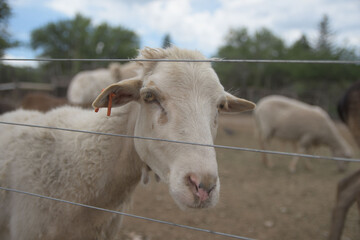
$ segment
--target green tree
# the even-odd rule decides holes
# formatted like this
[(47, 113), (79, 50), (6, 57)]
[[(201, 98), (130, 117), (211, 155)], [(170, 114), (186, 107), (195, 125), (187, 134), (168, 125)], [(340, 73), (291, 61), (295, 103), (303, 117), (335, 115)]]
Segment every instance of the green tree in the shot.
[(292, 59), (304, 59), (302, 60), (308, 59), (313, 52), (313, 50), (310, 43), (307, 38), (306, 35), (302, 35), (298, 40), (294, 42), (294, 43), (290, 48), (288, 52), (288, 56)]
[[(318, 38), (315, 44), (314, 49), (315, 54), (314, 59), (337, 60), (356, 60), (356, 55), (353, 50), (337, 46), (334, 41), (335, 37), (335, 34), (331, 27), (329, 17), (325, 14), (322, 19), (318, 25)], [(357, 66), (332, 65), (330, 68), (329, 65), (319, 65), (312, 68), (311, 74), (311, 78), (317, 82), (320, 88), (335, 84), (339, 86), (344, 85), (352, 79), (356, 79), (360, 75), (353, 74), (355, 73), (359, 74), (359, 67)]]
[[(31, 45), (33, 49), (41, 49), (40, 57), (63, 58), (69, 58), (73, 59), (82, 58), (131, 58), (135, 56), (139, 47), (139, 38), (134, 32), (121, 27), (112, 27), (104, 23), (97, 26), (93, 26), (90, 19), (77, 14), (74, 19), (59, 21), (54, 23), (50, 23), (43, 27), (34, 30), (31, 34)], [(72, 62), (62, 62), (59, 64), (52, 62), (46, 64), (44, 68), (57, 69), (63, 74), (74, 74), (83, 69), (92, 68), (107, 65), (107, 63), (99, 62), (91, 63), (74, 61)]]
[(333, 31), (331, 30), (329, 17), (326, 15), (324, 15), (320, 23), (319, 24), (319, 35), (318, 39), (316, 43), (316, 51), (322, 55), (325, 55), (330, 56), (333, 51), (333, 43), (332, 43), (334, 35)]
[[(291, 80), (295, 85), (298, 92), (306, 91), (306, 85), (311, 84), (313, 77), (313, 69), (314, 65), (304, 64), (291, 64), (287, 66), (288, 73)], [(298, 40), (294, 42), (294, 44), (289, 47), (287, 51), (286, 57), (287, 59), (302, 60), (308, 60), (315, 59), (314, 50), (311, 45), (306, 36), (302, 35)]]
[[(255, 32), (253, 36), (249, 35), (247, 29), (243, 28), (241, 29), (234, 29), (230, 31), (226, 38), (226, 43), (218, 50), (217, 57), (228, 59), (280, 59), (285, 56), (286, 50), (283, 40), (274, 35), (271, 31), (265, 28)], [(244, 88), (247, 86), (265, 86), (272, 88), (274, 84), (286, 80), (284, 66), (277, 64), (265, 64), (261, 63), (257, 64), (237, 64), (219, 63), (214, 66), (220, 77), (224, 85), (228, 88)]]
[(4, 54), (4, 50), (6, 50), (6, 49), (17, 45), (17, 42), (11, 40), (10, 35), (7, 30), (8, 19), (10, 18), (11, 14), (11, 10), (6, 0), (0, 0), (0, 56), (1, 58)]
[(172, 42), (170, 34), (166, 34), (163, 39), (162, 48), (165, 48), (163, 49), (170, 47), (172, 43)]

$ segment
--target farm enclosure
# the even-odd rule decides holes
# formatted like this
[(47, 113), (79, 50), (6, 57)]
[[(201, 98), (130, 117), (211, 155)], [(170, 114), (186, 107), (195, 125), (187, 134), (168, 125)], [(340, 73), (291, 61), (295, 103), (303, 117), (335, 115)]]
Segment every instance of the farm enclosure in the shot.
[[(360, 165), (356, 163), (350, 163), (348, 171), (344, 173), (338, 173), (335, 162), (327, 160), (311, 160), (313, 171), (306, 170), (303, 163), (304, 159), (300, 160), (297, 172), (293, 174), (288, 172), (289, 157), (273, 155), (269, 156), (274, 160), (274, 168), (270, 170), (264, 167), (259, 153), (255, 153), (231, 150), (217, 149), (218, 160), (221, 183), (221, 195), (219, 203), (215, 208), (199, 211), (181, 211), (170, 198), (166, 184), (156, 183), (153, 178), (148, 186), (138, 186), (128, 212), (144, 216), (213, 230), (258, 239), (292, 239), (296, 240), (305, 239), (328, 239), (331, 213), (335, 200), (336, 187), (338, 180), (358, 169)], [(187, 230), (125, 217), (122, 229), (124, 239), (133, 239), (138, 236), (142, 239), (227, 239), (219, 236)], [(216, 144), (254, 148), (260, 148), (255, 134), (255, 125), (251, 114), (242, 114), (240, 115), (225, 115), (221, 116)], [(359, 214), (355, 204), (350, 210), (343, 235), (343, 239), (360, 239)], [(291, 152), (292, 146), (275, 140), (271, 145), (271, 149), (275, 150)], [(315, 150), (314, 154), (323, 155), (330, 155), (329, 149), (320, 148)], [(341, 124), (337, 124), (348, 140), (349, 135)]]

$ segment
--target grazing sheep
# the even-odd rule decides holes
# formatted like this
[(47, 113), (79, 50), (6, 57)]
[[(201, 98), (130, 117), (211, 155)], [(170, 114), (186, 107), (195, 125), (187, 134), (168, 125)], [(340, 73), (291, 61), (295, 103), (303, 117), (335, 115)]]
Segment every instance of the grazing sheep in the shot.
[[(262, 149), (266, 148), (266, 144), (272, 137), (292, 142), (294, 147), (294, 151), (298, 150), (302, 153), (308, 153), (310, 147), (318, 145), (324, 145), (330, 148), (334, 156), (341, 157), (350, 157), (352, 154), (351, 149), (339, 132), (335, 125), (326, 112), (319, 107), (306, 104), (296, 100), (281, 96), (274, 95), (265, 97), (258, 102), (257, 107), (254, 112), (255, 117), (260, 137), (260, 141)], [(298, 159), (295, 157), (289, 166), (290, 172), (295, 172)], [(273, 165), (264, 153), (263, 160), (267, 167), (271, 167)], [(345, 169), (344, 162), (339, 162), (338, 166), (341, 171)], [(306, 167), (310, 169), (310, 163), (305, 161)]]
[(94, 70), (86, 71), (81, 72), (74, 76), (69, 85), (67, 94), (69, 102), (75, 105), (86, 107), (90, 107), (91, 104), (101, 91), (101, 90), (110, 85), (123, 79), (126, 79), (134, 77), (139, 74), (138, 69), (139, 71), (138, 64), (132, 62), (124, 64), (114, 63), (109, 65), (108, 69), (103, 68)]
[(42, 93), (30, 93), (26, 95), (25, 96), (22, 101), (21, 106), (24, 109), (33, 110), (37, 110), (42, 112), (46, 112), (54, 108), (62, 106), (67, 104), (68, 103), (66, 99), (64, 98), (59, 98), (48, 94)]
[[(354, 173), (348, 176), (343, 179), (338, 183), (336, 203), (334, 207), (332, 215), (330, 232), (329, 239), (332, 240), (340, 240), (342, 233), (347, 213), (350, 208), (356, 201), (360, 209), (360, 169)], [(350, 131), (353, 135), (359, 147), (360, 147), (360, 80), (351, 86), (345, 93), (342, 97), (338, 104), (338, 112), (340, 117), (345, 124), (349, 127)]]
[[(122, 210), (141, 178), (146, 182), (149, 168), (169, 186), (169, 193), (180, 208), (204, 208), (214, 206), (218, 201), (220, 185), (214, 148), (145, 140), (13, 126), (0, 125), (0, 186), (22, 190), (114, 210)], [(44, 114), (39, 112), (20, 110), (0, 116), (0, 121), (10, 121), (85, 130), (212, 144), (217, 131), (218, 113), (222, 111), (237, 112), (253, 109), (255, 105), (248, 101), (233, 96), (225, 92), (216, 74), (208, 62), (158, 62), (142, 62), (143, 75), (110, 85), (97, 97), (93, 104), (94, 108), (107, 108), (110, 104), (110, 98), (114, 108), (109, 118), (102, 109), (97, 114), (89, 110), (68, 106), (56, 109)], [(118, 231), (121, 220), (120, 216), (8, 192), (0, 192), (0, 239), (113, 239)], [(206, 58), (198, 52), (171, 47), (166, 49), (156, 49), (146, 48), (140, 52), (139, 59), (186, 59), (201, 60)]]

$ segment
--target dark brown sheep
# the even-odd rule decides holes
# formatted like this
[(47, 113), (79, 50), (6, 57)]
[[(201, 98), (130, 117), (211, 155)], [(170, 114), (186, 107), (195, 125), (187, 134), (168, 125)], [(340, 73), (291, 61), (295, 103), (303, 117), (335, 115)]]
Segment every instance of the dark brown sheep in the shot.
[(0, 115), (6, 112), (8, 112), (14, 110), (15, 110), (15, 106), (11, 104), (3, 102), (0, 102)]
[[(345, 221), (347, 213), (350, 207), (356, 202), (357, 202), (360, 211), (360, 169), (354, 173), (348, 176), (341, 180), (338, 184), (336, 202), (335, 206), (333, 210), (331, 222), (331, 226), (329, 238), (331, 240), (340, 240), (342, 234)], [(354, 137), (357, 144), (360, 148), (360, 80), (351, 86), (345, 93), (342, 97), (338, 104), (338, 113), (342, 121), (347, 125)]]
[(32, 110), (37, 110), (42, 112), (46, 112), (54, 108), (69, 104), (65, 98), (59, 98), (48, 94), (42, 93), (29, 93), (24, 97), (22, 101), (21, 106), (23, 109)]
[(338, 104), (338, 113), (342, 121), (348, 126), (356, 141), (359, 147), (360, 147), (360, 81), (356, 81), (352, 86), (351, 85), (345, 93), (340, 100)]

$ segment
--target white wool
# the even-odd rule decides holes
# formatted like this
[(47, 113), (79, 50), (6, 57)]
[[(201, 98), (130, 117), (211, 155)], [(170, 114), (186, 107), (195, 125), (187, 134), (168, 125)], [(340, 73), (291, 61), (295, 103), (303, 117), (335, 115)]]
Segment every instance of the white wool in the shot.
[(103, 68), (93, 70), (85, 71), (80, 72), (74, 76), (69, 85), (68, 90), (67, 96), (70, 103), (77, 105), (88, 107), (92, 103), (102, 90), (111, 84), (119, 81), (125, 79), (134, 77), (139, 74), (139, 66), (135, 63), (127, 63), (123, 64), (115, 63), (111, 63), (107, 69)]
[[(121, 210), (130, 196), (129, 194), (140, 180), (142, 163), (133, 149), (133, 141), (128, 139), (51, 130), (0, 125), (1, 136), (0, 185), (17, 189), (22, 189), (45, 195), (81, 203), (105, 207), (110, 209)], [(110, 217), (105, 213), (96, 211), (92, 212), (81, 208), (14, 194), (7, 193), (0, 195), (0, 227), (10, 220), (11, 227), (19, 226), (11, 239), (41, 239), (40, 232), (48, 239), (55, 235), (57, 239), (90, 239), (95, 237), (110, 236), (118, 228), (105, 228), (105, 225), (117, 222), (119, 217)], [(126, 134), (132, 134), (133, 114), (125, 114), (127, 108), (136, 108), (137, 103), (132, 103), (124, 109), (114, 109), (112, 117), (108, 118), (94, 112), (73, 107), (63, 107), (44, 114), (38, 112), (20, 110), (6, 114), (0, 118), (3, 121), (27, 123), (49, 126)], [(4, 215), (3, 209), (13, 209)], [(87, 225), (79, 224), (86, 219)], [(77, 228), (71, 228), (76, 222)]]
[[(153, 170), (169, 187), (169, 191), (174, 200), (182, 208), (192, 207), (201, 208), (214, 206), (218, 202), (220, 185), (214, 148), (195, 147), (157, 141), (147, 141), (135, 139), (27, 127), (0, 125), (0, 186), (17, 189), (71, 201), (114, 210), (122, 210), (141, 178), (146, 182), (148, 171)], [(45, 113), (20, 110), (0, 116), (0, 121), (5, 121), (118, 134), (145, 136), (165, 139), (195, 141), (212, 144), (216, 135), (218, 111), (241, 111), (253, 109), (255, 104), (235, 97), (225, 92), (210, 64), (196, 63), (182, 63), (152, 64), (142, 63), (148, 72), (143, 76), (121, 81), (106, 88), (93, 103), (94, 107), (107, 108), (110, 93), (113, 96), (113, 109), (110, 117), (106, 116), (103, 108), (97, 114), (93, 111), (70, 106), (58, 108)], [(114, 239), (119, 230), (120, 216), (13, 193), (3, 192), (0, 196), (0, 239)], [(181, 53), (185, 56), (199, 58), (199, 53), (172, 48), (165, 50), (154, 50), (146, 48), (142, 54), (152, 58), (151, 52), (160, 52), (170, 58), (175, 57), (174, 53)], [(202, 200), (198, 196), (201, 187)], [(193, 180), (189, 182), (190, 174)]]

